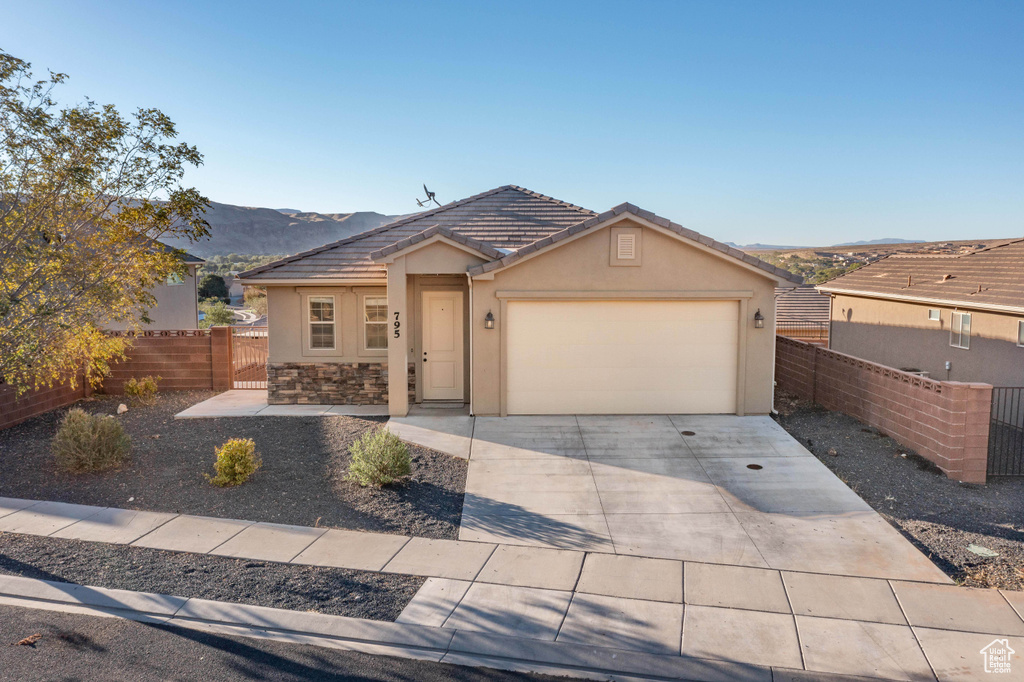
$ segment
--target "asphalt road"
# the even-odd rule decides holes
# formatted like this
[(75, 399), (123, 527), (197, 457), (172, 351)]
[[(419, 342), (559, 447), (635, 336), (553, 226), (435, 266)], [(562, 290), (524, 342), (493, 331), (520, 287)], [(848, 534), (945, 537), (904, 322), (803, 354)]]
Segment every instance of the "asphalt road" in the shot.
[[(332, 680), (426, 682), (463, 679), (472, 682), (552, 681), (563, 678), (529, 675), (341, 651), (333, 649), (205, 633), (186, 629), (144, 624), (129, 621), (0, 605), (0, 680), (76, 680), (130, 681), (200, 680), (210, 682), (225, 680)], [(35, 634), (42, 635), (33, 646), (15, 645), (18, 641)]]

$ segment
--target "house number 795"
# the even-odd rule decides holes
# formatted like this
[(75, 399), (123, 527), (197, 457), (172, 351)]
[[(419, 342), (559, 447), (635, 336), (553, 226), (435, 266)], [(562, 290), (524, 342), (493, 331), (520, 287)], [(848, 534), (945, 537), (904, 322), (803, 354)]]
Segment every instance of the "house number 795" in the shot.
[(400, 324), (399, 318), (400, 312), (394, 312), (395, 320), (393, 324), (394, 328), (394, 338), (400, 338), (401, 333), (400, 332), (401, 322)]

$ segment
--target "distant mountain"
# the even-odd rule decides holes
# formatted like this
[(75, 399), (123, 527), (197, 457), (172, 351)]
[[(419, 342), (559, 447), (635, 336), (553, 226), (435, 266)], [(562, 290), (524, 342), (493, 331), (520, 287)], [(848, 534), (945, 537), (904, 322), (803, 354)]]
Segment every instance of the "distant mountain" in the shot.
[(726, 242), (726, 244), (735, 248), (747, 251), (751, 251), (786, 250), (792, 250), (806, 248), (811, 248), (809, 247), (778, 245), (772, 245), (757, 243), (745, 245), (739, 245), (732, 242)]
[(354, 235), (390, 222), (401, 216), (389, 216), (370, 211), (348, 213), (328, 214), (236, 206), (226, 204), (212, 203), (205, 217), (210, 226), (211, 236), (192, 243), (184, 239), (164, 239), (160, 240), (203, 258), (216, 255), (241, 254), (263, 255), (294, 254)]
[(893, 238), (885, 238), (867, 241), (860, 241), (837, 244), (833, 246), (866, 246), (875, 245), (898, 244), (904, 244), (925, 243), (924, 240), (920, 240)]

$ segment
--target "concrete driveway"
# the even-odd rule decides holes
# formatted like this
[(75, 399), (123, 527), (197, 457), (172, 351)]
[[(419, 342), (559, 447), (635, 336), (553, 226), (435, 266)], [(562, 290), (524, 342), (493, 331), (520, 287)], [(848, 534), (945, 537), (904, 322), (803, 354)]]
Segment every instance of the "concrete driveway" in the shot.
[[(802, 446), (769, 417), (704, 416), (553, 416), (463, 419), (461, 434), (451, 436), (469, 450), (470, 462), (460, 536), (462, 540), (568, 549), (846, 575), (947, 582), (946, 576)], [(429, 418), (417, 418), (417, 428), (429, 430)]]

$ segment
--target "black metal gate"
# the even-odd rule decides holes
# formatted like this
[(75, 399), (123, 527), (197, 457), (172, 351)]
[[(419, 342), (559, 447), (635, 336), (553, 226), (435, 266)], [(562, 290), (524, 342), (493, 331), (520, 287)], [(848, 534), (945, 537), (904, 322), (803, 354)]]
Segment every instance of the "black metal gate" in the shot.
[(988, 463), (988, 476), (1024, 476), (1024, 387), (995, 387), (993, 393), (989, 440)]

